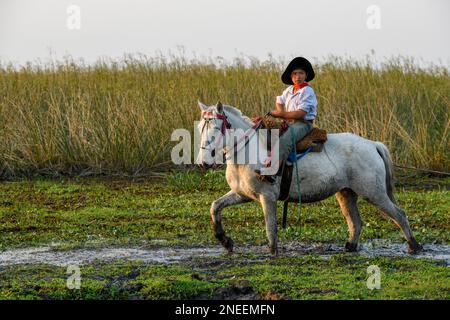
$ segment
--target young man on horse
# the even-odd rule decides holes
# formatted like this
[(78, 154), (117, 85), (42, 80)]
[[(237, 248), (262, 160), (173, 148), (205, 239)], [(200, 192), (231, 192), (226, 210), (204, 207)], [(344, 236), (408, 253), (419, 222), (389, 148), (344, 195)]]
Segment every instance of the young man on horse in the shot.
[[(317, 114), (317, 100), (314, 91), (308, 82), (314, 79), (315, 75), (312, 65), (308, 60), (302, 57), (297, 57), (291, 61), (282, 75), (281, 79), (283, 83), (289, 85), (280, 96), (276, 97), (276, 109), (270, 112), (272, 116), (285, 119), (289, 125), (289, 130), (280, 137), (279, 142), (275, 147), (279, 147), (279, 159), (277, 163), (271, 163), (276, 169), (294, 148), (292, 134), (294, 137), (295, 143), (307, 135), (313, 129), (313, 122)], [(273, 177), (266, 177), (265, 181), (274, 181)], [(256, 173), (264, 174), (264, 167), (262, 170)], [(276, 159), (271, 159), (271, 161), (276, 161)]]

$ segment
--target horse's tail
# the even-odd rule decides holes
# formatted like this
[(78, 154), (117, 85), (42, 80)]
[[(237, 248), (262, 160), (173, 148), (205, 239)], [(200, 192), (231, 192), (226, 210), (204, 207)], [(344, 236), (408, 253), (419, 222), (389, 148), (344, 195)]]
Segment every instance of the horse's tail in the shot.
[(377, 151), (383, 160), (385, 166), (386, 176), (386, 184), (387, 192), (388, 196), (393, 203), (396, 203), (393, 193), (394, 189), (394, 184), (393, 165), (388, 148), (382, 143), (377, 141), (376, 143), (375, 141)]

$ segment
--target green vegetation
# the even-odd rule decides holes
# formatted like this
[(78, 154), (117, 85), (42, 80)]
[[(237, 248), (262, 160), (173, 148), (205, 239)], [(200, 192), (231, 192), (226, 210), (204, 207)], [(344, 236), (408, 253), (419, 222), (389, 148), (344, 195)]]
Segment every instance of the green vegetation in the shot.
[[(285, 88), (278, 78), (286, 61), (260, 61), (253, 59), (248, 63), (241, 59), (219, 66), (203, 61), (189, 61), (182, 57), (163, 58), (127, 57), (120, 61), (102, 61), (92, 66), (70, 60), (44, 65), (29, 64), (19, 70), (0, 64), (0, 177), (9, 178), (39, 174), (54, 176), (60, 175), (121, 174), (135, 175), (158, 170), (170, 160), (170, 151), (174, 143), (170, 141), (170, 135), (175, 128), (194, 130), (193, 122), (199, 119), (197, 99), (212, 104), (218, 100), (237, 107), (250, 116), (261, 115), (273, 108), (275, 97)], [(446, 171), (450, 169), (449, 149), (450, 81), (448, 70), (443, 67), (434, 67), (424, 70), (415, 66), (414, 62), (403, 58), (393, 59), (378, 69), (371, 68), (372, 62), (356, 62), (332, 57), (328, 62), (316, 66), (317, 76), (312, 83), (319, 99), (319, 115), (317, 124), (331, 132), (354, 132), (370, 139), (382, 141), (389, 147), (396, 163)]]
[[(141, 244), (149, 245), (162, 243), (179, 246), (217, 244), (211, 230), (209, 210), (211, 202), (228, 191), (223, 171), (211, 171), (204, 175), (193, 171), (185, 173), (175, 173), (164, 179), (135, 181), (112, 179), (28, 180), (0, 183), (0, 248), (48, 244), (52, 242), (63, 242), (67, 246), (95, 245), (95, 243), (116, 245)], [(418, 240), (424, 242), (450, 242), (449, 209), (450, 195), (443, 185), (450, 180), (441, 179), (440, 188), (428, 191), (408, 190), (397, 193), (398, 202), (406, 211), (413, 230)], [(297, 211), (292, 204), (286, 231), (280, 231), (279, 237), (284, 241), (299, 240), (344, 243), (347, 237), (347, 227), (336, 200), (332, 197), (323, 202), (302, 205), (302, 231), (295, 225)], [(223, 220), (225, 230), (239, 244), (266, 244), (266, 239), (262, 209), (256, 202), (224, 209)], [(363, 230), (362, 239), (389, 238), (395, 241), (403, 241), (399, 229), (389, 220), (384, 219), (378, 209), (361, 199), (360, 208), (365, 226)], [(277, 217), (281, 222), (281, 214)]]
[[(107, 263), (100, 261), (81, 266), (81, 290), (69, 290), (66, 286), (67, 275), (66, 268), (43, 264), (7, 266), (0, 266), (0, 299), (232, 299), (244, 297), (254, 299), (448, 299), (450, 288), (449, 268), (442, 263), (425, 259), (382, 257), (367, 257), (349, 254), (331, 255), (326, 259), (316, 254), (309, 254), (292, 257), (281, 255), (274, 260), (267, 254), (237, 253), (229, 257), (225, 254), (216, 258), (195, 258), (182, 263), (168, 265), (118, 261)], [(217, 245), (210, 226), (209, 207), (212, 201), (227, 191), (223, 171), (211, 171), (205, 174), (194, 171), (172, 173), (165, 178), (146, 180), (83, 178), (60, 180), (27, 180), (0, 183), (0, 249), (45, 245), (59, 243), (55, 250), (67, 250), (80, 247), (103, 247), (107, 245), (156, 247)], [(446, 243), (450, 242), (448, 179), (406, 176), (399, 179), (397, 198), (400, 205), (405, 209), (417, 239), (424, 243)], [(335, 200), (331, 198), (321, 203), (304, 205), (302, 230), (295, 226), (295, 214), (291, 211), (288, 230), (278, 232), (282, 242), (297, 240), (344, 244), (347, 237), (347, 227)], [(262, 210), (257, 204), (252, 203), (225, 209), (223, 219), (225, 230), (233, 237), (237, 246), (266, 244)], [(360, 204), (364, 223), (362, 241), (377, 238), (402, 242), (401, 233), (391, 221), (384, 220), (374, 207), (361, 200)], [(382, 271), (381, 290), (367, 290), (367, 266), (377, 264)], [(427, 186), (428, 190), (419, 188), (416, 184)]]
[[(147, 265), (137, 262), (107, 264), (95, 263), (81, 267), (81, 289), (70, 290), (66, 286), (67, 277), (66, 268), (46, 265), (26, 265), (0, 268), (0, 299), (211, 299), (233, 299), (245, 297), (255, 299), (448, 299), (450, 290), (449, 268), (436, 262), (411, 258), (368, 258), (339, 254), (326, 259), (313, 255), (298, 257), (282, 257), (249, 262), (248, 257), (242, 256), (225, 257), (210, 259), (197, 259), (185, 265)], [(368, 265), (377, 265), (381, 271), (381, 288), (377, 290), (368, 290), (367, 285), (367, 269)]]
[[(209, 62), (189, 61), (182, 57), (163, 58), (127, 57), (120, 61), (103, 61), (91, 66), (70, 60), (44, 65), (28, 65), (18, 70), (0, 63), (0, 178), (14, 180), (0, 183), (0, 251), (14, 248), (57, 244), (55, 251), (83, 247), (126, 246), (151, 246), (180, 247), (217, 245), (210, 226), (209, 208), (212, 201), (228, 191), (222, 170), (205, 173), (189, 170), (170, 173), (171, 132), (178, 127), (194, 130), (193, 122), (199, 118), (197, 99), (212, 105), (218, 100), (237, 107), (250, 116), (262, 115), (273, 107), (275, 97), (284, 89), (278, 78), (286, 61), (235, 60), (229, 64), (215, 65)], [(179, 264), (163, 265), (138, 262), (97, 262), (82, 266), (82, 290), (66, 289), (66, 268), (42, 264), (0, 267), (0, 299), (200, 299), (204, 298), (325, 299), (449, 299), (449, 268), (438, 262), (424, 259), (367, 257), (349, 254), (332, 255), (326, 259), (316, 254), (293, 257), (281, 256), (275, 259), (259, 254), (239, 253), (229, 257), (193, 259)], [(445, 67), (417, 68), (413, 61), (401, 58), (392, 60), (375, 70), (370, 63), (332, 58), (327, 62), (316, 66), (317, 77), (312, 83), (318, 97), (320, 113), (317, 124), (331, 132), (351, 132), (388, 144), (395, 163), (446, 171), (450, 169), (449, 147), (450, 111), (450, 75)], [(403, 176), (398, 182), (397, 201), (406, 211), (418, 242), (447, 244), (450, 240), (449, 215), (450, 211), (449, 178)], [(302, 228), (295, 225), (297, 211), (292, 204), (287, 229), (278, 231), (281, 242), (301, 241), (344, 244), (347, 238), (347, 227), (335, 199), (331, 198), (319, 203), (302, 205)], [(237, 246), (266, 244), (262, 209), (255, 202), (223, 210), (224, 230), (234, 239)], [(391, 221), (385, 220), (377, 209), (359, 199), (364, 224), (362, 241), (381, 238), (403, 243), (401, 232)], [(366, 286), (366, 268), (373, 263), (382, 269), (382, 289), (370, 291)]]

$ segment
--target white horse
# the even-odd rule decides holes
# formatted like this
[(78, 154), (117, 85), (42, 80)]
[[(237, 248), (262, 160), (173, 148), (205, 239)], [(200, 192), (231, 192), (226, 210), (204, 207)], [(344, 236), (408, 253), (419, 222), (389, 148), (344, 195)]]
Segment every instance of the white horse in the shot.
[[(299, 173), (301, 184), (301, 202), (305, 203), (321, 201), (335, 194), (349, 228), (349, 237), (345, 247), (346, 251), (356, 251), (361, 232), (362, 221), (357, 206), (357, 197), (361, 196), (387, 214), (403, 232), (409, 247), (408, 252), (412, 254), (422, 250), (422, 246), (414, 238), (404, 211), (397, 206), (393, 194), (393, 170), (389, 152), (386, 146), (380, 142), (371, 141), (350, 133), (329, 134), (322, 152), (310, 152), (300, 160)], [(221, 224), (221, 211), (226, 207), (257, 200), (263, 207), (267, 235), (271, 254), (277, 254), (277, 226), (276, 217), (277, 201), (280, 190), (280, 176), (273, 184), (259, 180), (255, 173), (255, 164), (235, 164), (232, 159), (227, 161), (226, 178), (231, 190), (226, 194), (213, 202), (210, 210), (215, 236), (230, 253), (233, 249), (233, 240), (226, 236)], [(200, 142), (202, 147), (198, 154), (197, 163), (208, 168), (215, 158), (215, 146), (226, 151), (233, 147), (226, 138), (220, 141), (213, 139), (212, 132), (226, 128), (249, 130), (254, 124), (236, 108), (219, 103), (212, 106), (207, 106), (199, 102), (199, 106), (202, 112), (202, 118), (198, 126), (201, 133)], [(294, 173), (289, 192), (289, 201), (298, 202), (296, 175)], [(261, 139), (260, 135), (253, 135), (251, 139)], [(246, 152), (244, 148), (235, 152)]]

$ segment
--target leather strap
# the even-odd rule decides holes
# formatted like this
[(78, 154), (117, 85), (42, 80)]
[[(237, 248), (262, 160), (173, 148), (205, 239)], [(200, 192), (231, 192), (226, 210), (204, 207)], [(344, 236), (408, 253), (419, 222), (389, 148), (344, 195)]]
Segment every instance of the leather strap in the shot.
[(279, 195), (278, 200), (285, 201), (289, 198), (289, 193), (292, 180), (292, 178), (293, 166), (287, 166), (284, 160), (283, 165), (282, 172), (282, 176), (280, 186), (280, 191)]
[(314, 124), (314, 120), (307, 120), (301, 119), (297, 119), (295, 120), (291, 119), (286, 121), (290, 124), (292, 124), (298, 122), (313, 124)]

